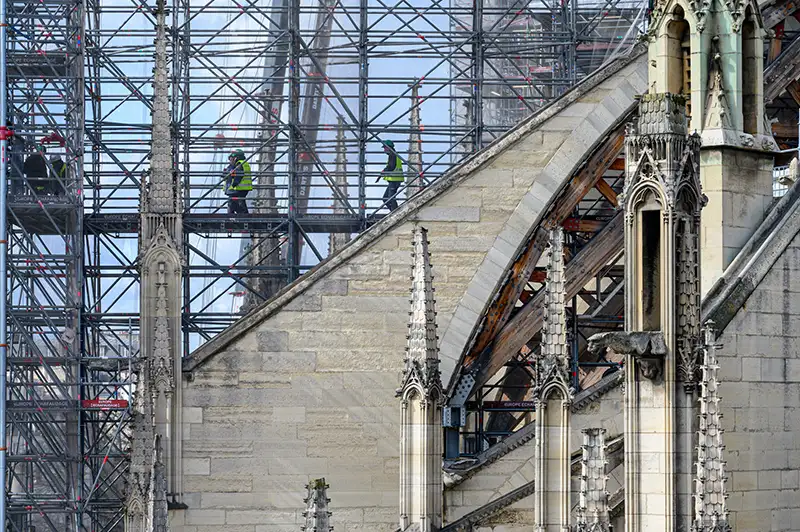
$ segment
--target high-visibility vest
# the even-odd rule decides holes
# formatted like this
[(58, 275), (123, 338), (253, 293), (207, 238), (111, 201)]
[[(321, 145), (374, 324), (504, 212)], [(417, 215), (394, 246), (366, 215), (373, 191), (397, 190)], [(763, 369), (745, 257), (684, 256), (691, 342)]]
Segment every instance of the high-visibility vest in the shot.
[(253, 189), (252, 182), (252, 177), (251, 168), (248, 162), (243, 160), (239, 160), (241, 161), (237, 161), (237, 165), (241, 165), (243, 176), (241, 180), (237, 186), (231, 186), (229, 190), (242, 191), (250, 191)]
[(402, 161), (399, 156), (395, 156), (395, 165), (394, 169), (390, 170), (384, 170), (383, 175), (383, 179), (388, 182), (400, 182), (404, 181), (404, 178)]

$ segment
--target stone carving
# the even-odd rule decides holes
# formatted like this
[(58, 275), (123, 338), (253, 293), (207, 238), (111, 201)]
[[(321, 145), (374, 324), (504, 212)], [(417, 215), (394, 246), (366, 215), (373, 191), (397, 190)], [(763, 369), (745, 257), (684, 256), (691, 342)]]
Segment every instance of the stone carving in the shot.
[(536, 378), (533, 394), (538, 400), (545, 400), (553, 388), (559, 389), (563, 398), (571, 397), (574, 393), (570, 380), (570, 359), (567, 338), (563, 249), (564, 243), (562, 227), (558, 227), (550, 231), (550, 240), (547, 252), (548, 259), (547, 276), (544, 289), (545, 294), (541, 349), (540, 355), (535, 358)]
[(149, 381), (146, 375), (150, 369), (144, 364), (139, 364), (135, 370), (136, 380), (136, 387), (133, 398), (131, 448), (130, 464), (127, 482), (125, 532), (150, 532), (149, 528), (153, 517), (148, 510), (150, 508), (154, 459), (152, 448), (155, 436), (153, 412), (153, 397), (148, 385)]
[(411, 300), (411, 307), (407, 350), (402, 385), (398, 392), (401, 400), (400, 471), (400, 492), (399, 519), (401, 531), (416, 530), (420, 532), (433, 532), (441, 528), (443, 499), (442, 459), (443, 445), (441, 421), (444, 401), (439, 366), (439, 355), (436, 332), (436, 317), (432, 270), (428, 248), (427, 230), (420, 227), (414, 230)]
[(599, 428), (588, 428), (582, 430), (583, 438), (581, 465), (581, 481), (577, 525), (574, 532), (609, 532), (611, 528), (610, 523), (608, 500), (609, 495), (606, 488), (608, 478), (605, 471), (607, 463), (605, 455), (605, 429)]
[(733, 126), (730, 120), (728, 99), (724, 89), (724, 85), (723, 81), (724, 77), (720, 51), (719, 50), (719, 36), (714, 36), (711, 41), (711, 57), (707, 94), (707, 99), (704, 119), (703, 124), (705, 130), (716, 129), (732, 130)]
[(685, 217), (680, 220), (678, 228), (677, 263), (677, 277), (676, 281), (677, 299), (676, 349), (678, 357), (677, 363), (678, 371), (678, 378), (683, 384), (686, 391), (690, 392), (695, 389), (697, 381), (697, 346), (700, 330), (700, 298), (699, 275), (698, 228), (699, 222), (693, 217)]
[(330, 525), (330, 517), (332, 514), (328, 508), (330, 500), (327, 496), (327, 485), (324, 478), (314, 480), (306, 485), (307, 495), (304, 499), (307, 507), (303, 513), (304, 520), (304, 524), (300, 529), (306, 532), (329, 532), (333, 530), (333, 526)]
[(153, 492), (152, 496), (153, 506), (153, 532), (167, 532), (169, 529), (169, 522), (167, 492), (167, 480), (166, 469), (163, 457), (162, 441), (160, 436), (156, 436), (154, 442), (154, 453), (155, 459), (153, 467)]
[(697, 18), (697, 31), (702, 34), (706, 25), (706, 20), (711, 7), (711, 0), (690, 0), (689, 3), (692, 11)]
[(414, 250), (412, 254), (414, 261), (412, 268), (411, 308), (407, 352), (405, 363), (403, 387), (398, 391), (398, 395), (412, 384), (416, 384), (422, 393), (428, 393), (437, 386), (441, 388), (438, 351), (436, 317), (432, 270), (428, 249), (427, 230), (421, 227), (414, 231)]
[(730, 13), (732, 21), (732, 28), (734, 32), (740, 32), (744, 18), (746, 3), (742, 0), (726, 0), (725, 3)]
[(700, 407), (695, 484), (695, 518), (692, 528), (692, 532), (730, 532), (731, 528), (727, 521), (728, 513), (726, 506), (727, 493), (725, 484), (727, 479), (725, 468), (723, 436), (724, 431), (721, 425), (720, 402), (717, 373), (719, 368), (715, 352), (722, 346), (716, 343), (714, 323), (709, 320), (703, 328), (703, 354), (702, 377), (700, 384)]
[[(147, 532), (166, 530), (165, 503), (169, 491), (172, 505), (180, 494), (180, 448), (181, 428), (180, 387), (176, 383), (180, 369), (180, 307), (183, 237), (179, 179), (174, 167), (172, 148), (171, 117), (168, 80), (166, 11), (165, 0), (158, 0), (154, 13), (156, 22), (155, 63), (153, 89), (152, 137), (150, 166), (142, 185), (141, 220), (139, 259), (141, 279), (140, 305), (141, 319), (141, 350), (135, 401), (139, 402), (134, 418), (137, 427), (131, 445), (132, 460), (130, 479), (147, 472), (148, 483), (144, 504)], [(139, 508), (137, 499), (130, 499), (128, 515)]]
[[(662, 206), (666, 216), (672, 216), (678, 204), (678, 198), (691, 194), (695, 201), (691, 208), (697, 214), (707, 200), (702, 193), (699, 177), (699, 152), (701, 141), (699, 134), (688, 135), (685, 111), (685, 99), (682, 95), (664, 94), (646, 94), (641, 97), (638, 121), (627, 128), (626, 149), (629, 172), (619, 202), (626, 207), (626, 220), (632, 223), (637, 204), (642, 201), (644, 189), (659, 190), (655, 200), (666, 203)], [(679, 206), (685, 209), (688, 205), (684, 202)]]
[(661, 331), (619, 332), (598, 333), (590, 337), (588, 347), (591, 352), (600, 353), (607, 349), (619, 354), (629, 355), (637, 359), (642, 376), (650, 380), (658, 378), (662, 371), (663, 359), (667, 352), (664, 336)]
[(156, 394), (162, 393), (168, 395), (174, 391), (174, 377), (170, 334), (168, 316), (167, 283), (165, 277), (166, 266), (164, 262), (159, 262), (157, 268), (156, 292), (157, 298), (155, 304), (155, 327), (152, 358), (150, 362), (151, 366), (151, 376), (153, 384), (153, 389)]

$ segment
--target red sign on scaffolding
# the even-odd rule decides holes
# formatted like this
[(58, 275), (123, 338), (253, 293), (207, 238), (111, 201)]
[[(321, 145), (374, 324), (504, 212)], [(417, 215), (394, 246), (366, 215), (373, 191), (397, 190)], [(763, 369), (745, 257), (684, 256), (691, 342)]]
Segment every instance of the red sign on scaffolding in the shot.
[(105, 410), (116, 409), (126, 409), (128, 406), (128, 401), (121, 399), (105, 399), (100, 398), (96, 399), (82, 400), (82, 408), (89, 408)]

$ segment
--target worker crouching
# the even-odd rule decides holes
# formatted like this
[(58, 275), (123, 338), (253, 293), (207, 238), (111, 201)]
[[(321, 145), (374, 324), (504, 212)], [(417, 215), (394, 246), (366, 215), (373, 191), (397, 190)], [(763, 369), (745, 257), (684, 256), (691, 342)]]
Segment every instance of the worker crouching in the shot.
[(229, 164), (225, 171), (223, 181), (223, 188), (224, 192), (228, 197), (228, 214), (249, 214), (245, 198), (252, 189), (252, 175), (249, 163), (245, 160), (245, 156), (243, 150), (235, 150), (229, 156)]

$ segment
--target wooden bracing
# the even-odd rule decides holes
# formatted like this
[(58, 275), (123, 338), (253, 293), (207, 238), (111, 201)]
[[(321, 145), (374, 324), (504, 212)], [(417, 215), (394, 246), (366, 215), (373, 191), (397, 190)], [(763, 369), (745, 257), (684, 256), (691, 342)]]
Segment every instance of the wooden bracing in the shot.
[[(620, 156), (624, 143), (624, 125), (632, 115), (627, 113), (616, 128), (595, 151), (564, 189), (558, 201), (553, 205), (526, 248), (509, 271), (507, 281), (492, 304), (471, 349), (463, 361), (463, 367), (471, 369), (478, 360), (484, 360), (487, 350), (494, 351), (490, 344), (500, 335), (510, 322), (511, 316), (531, 277), (545, 247), (548, 229), (563, 223), (589, 191), (598, 186), (607, 170)], [(592, 224), (591, 232), (598, 229), (595, 222), (581, 221), (579, 225)], [(574, 226), (572, 230), (587, 230)]]
[[(483, 357), (476, 379), (476, 386), (482, 385), (519, 352), (522, 348), (542, 326), (544, 294), (539, 293), (520, 309), (505, 325), (498, 333)], [(565, 270), (567, 298), (572, 298), (621, 251), (623, 240), (623, 223), (622, 214), (618, 213), (566, 266)]]

